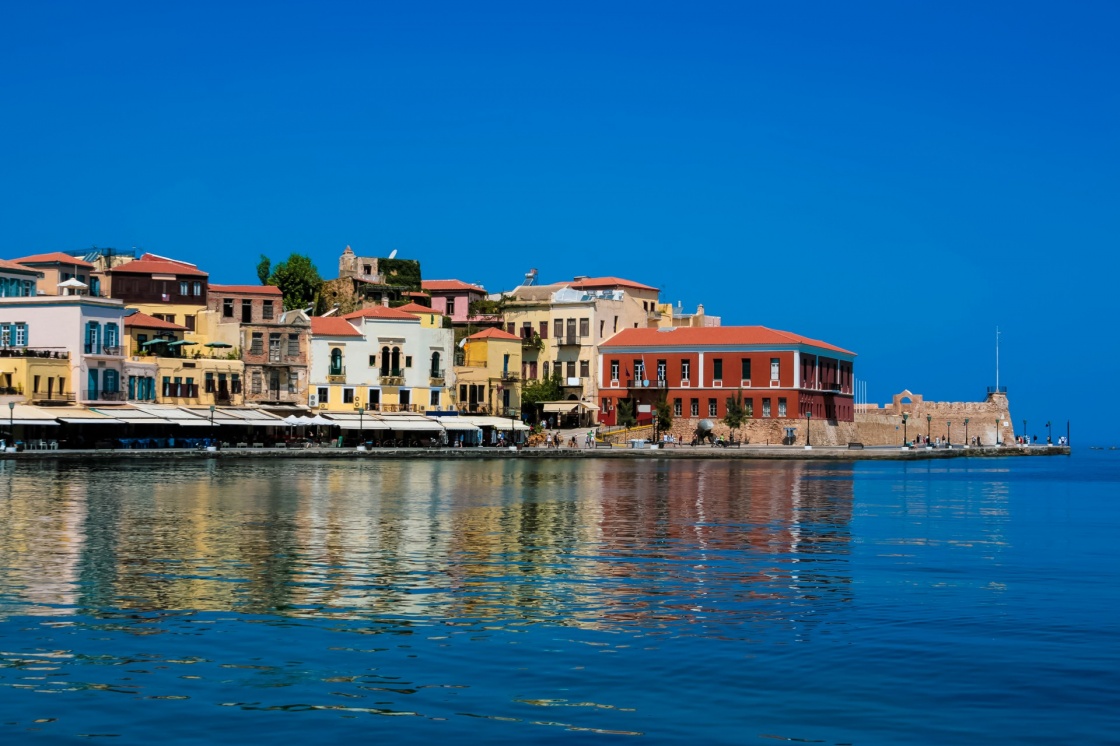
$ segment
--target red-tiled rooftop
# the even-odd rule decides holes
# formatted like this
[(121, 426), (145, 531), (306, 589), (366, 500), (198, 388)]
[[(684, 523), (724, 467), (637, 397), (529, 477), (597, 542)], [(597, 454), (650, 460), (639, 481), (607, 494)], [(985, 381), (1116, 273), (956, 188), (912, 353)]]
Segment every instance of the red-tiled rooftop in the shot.
[(484, 288), (480, 286), (468, 283), (455, 279), (448, 280), (430, 280), (422, 281), (422, 289), (429, 291), (469, 290), (482, 293), (486, 292)]
[(622, 330), (601, 344), (600, 348), (632, 347), (637, 348), (682, 347), (712, 348), (726, 346), (776, 346), (799, 345), (811, 346), (850, 355), (855, 353), (824, 342), (783, 331), (760, 326), (728, 326), (724, 327), (676, 327), (669, 329), (631, 328)]
[(510, 340), (517, 341), (521, 339), (518, 336), (496, 328), (488, 328), (467, 337), (470, 339), (489, 339)]
[(402, 319), (414, 321), (418, 320), (416, 316), (412, 313), (395, 308), (391, 308), (383, 306), (375, 306), (343, 315), (342, 318), (347, 319), (373, 318), (390, 319)]
[(323, 336), (362, 336), (362, 334), (343, 318), (337, 317), (310, 317), (312, 335)]
[(123, 323), (126, 328), (134, 328), (153, 329), (177, 331), (187, 331), (186, 327), (169, 322), (140, 312), (136, 312), (125, 317)]
[(80, 258), (61, 252), (49, 252), (20, 258), (12, 261), (23, 264), (44, 264), (57, 263), (89, 269), (93, 269), (94, 265)]
[(415, 303), (409, 303), (405, 305), (397, 307), (397, 310), (405, 311), (409, 313), (416, 314), (425, 313), (429, 314), (446, 315), (441, 312), (432, 308)]
[(138, 259), (122, 264), (107, 271), (113, 273), (117, 272), (147, 274), (171, 274), (187, 276), (208, 277), (208, 273), (199, 270), (195, 265), (151, 254), (145, 253)]
[(43, 275), (40, 271), (16, 262), (0, 259), (0, 270), (30, 274), (38, 276)]
[(212, 283), (208, 285), (210, 293), (251, 294), (264, 294), (274, 296), (282, 296), (282, 292), (277, 286), (263, 285), (224, 285)]
[(596, 278), (586, 278), (570, 283), (571, 288), (588, 290), (595, 289), (626, 288), (642, 290), (657, 291), (658, 289), (647, 285), (624, 279), (613, 277), (600, 277)]

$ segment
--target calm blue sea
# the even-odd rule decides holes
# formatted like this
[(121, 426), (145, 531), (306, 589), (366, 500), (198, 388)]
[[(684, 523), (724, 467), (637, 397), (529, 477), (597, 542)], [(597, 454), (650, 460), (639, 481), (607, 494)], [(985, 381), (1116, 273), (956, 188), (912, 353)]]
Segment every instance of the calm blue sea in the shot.
[(892, 463), (511, 461), (505, 462), (103, 461), (85, 465), (0, 462), (0, 743), (77, 743), (104, 737), (115, 743), (385, 742), (390, 743), (820, 743), (829, 744), (1118, 743), (1120, 735), (1120, 452), (1082, 452), (1066, 457)]

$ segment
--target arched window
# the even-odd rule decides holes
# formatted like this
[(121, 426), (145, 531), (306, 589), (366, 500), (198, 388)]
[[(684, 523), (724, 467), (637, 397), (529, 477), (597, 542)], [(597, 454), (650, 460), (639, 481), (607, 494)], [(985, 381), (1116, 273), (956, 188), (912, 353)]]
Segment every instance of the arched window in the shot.
[(431, 377), (435, 377), (437, 378), (442, 376), (442, 372), (440, 368), (440, 352), (433, 352), (431, 360)]
[(397, 376), (402, 375), (400, 361), (400, 348), (393, 346), (391, 354), (391, 367), (393, 372), (392, 374)]
[(336, 376), (342, 375), (343, 370), (342, 359), (342, 351), (338, 348), (333, 348), (331, 351), (329, 375)]
[(381, 356), (380, 374), (383, 376), (388, 376), (390, 371), (390, 350), (388, 346), (382, 347)]

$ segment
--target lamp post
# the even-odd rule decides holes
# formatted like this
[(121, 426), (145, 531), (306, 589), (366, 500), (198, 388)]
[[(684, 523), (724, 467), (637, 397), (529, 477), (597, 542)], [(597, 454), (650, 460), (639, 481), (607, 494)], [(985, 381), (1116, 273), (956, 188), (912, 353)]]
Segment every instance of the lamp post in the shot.
[(1048, 430), (1047, 441), (1047, 445), (1052, 444), (1052, 432), (1051, 421), (1047, 420), (1046, 426)]
[(1030, 441), (1029, 437), (1027, 434), (1027, 421), (1025, 418), (1023, 421), (1023, 435), (1024, 441), (1029, 447)]
[(15, 448), (14, 425), (14, 415), (15, 401), (8, 401), (9, 413), (9, 432), (8, 436), (11, 440), (11, 446)]
[[(214, 423), (215, 405), (211, 404), (209, 407), (210, 419), (210, 435), (212, 440), (214, 440)], [(217, 444), (215, 440), (215, 447)]]
[(909, 447), (908, 439), (907, 434), (907, 426), (909, 415), (908, 413), (903, 413), (902, 418), (904, 434), (904, 447)]
[(362, 404), (359, 398), (356, 402), (357, 408), (359, 412), (360, 434), (360, 445), (364, 445), (364, 414), (367, 404)]
[(807, 422), (806, 429), (806, 437), (807, 439), (806, 448), (811, 448), (811, 427), (810, 429), (812, 413), (810, 409), (806, 409), (806, 418)]
[(969, 418), (964, 419), (965, 432), (966, 448), (971, 444), (968, 438), (968, 432)]
[(950, 436), (951, 428), (951, 421), (947, 421), (946, 428), (946, 434), (947, 432), (946, 440), (946, 447), (951, 449), (951, 440)]
[(927, 415), (927, 441), (926, 445), (929, 446), (931, 439), (931, 427), (932, 415)]

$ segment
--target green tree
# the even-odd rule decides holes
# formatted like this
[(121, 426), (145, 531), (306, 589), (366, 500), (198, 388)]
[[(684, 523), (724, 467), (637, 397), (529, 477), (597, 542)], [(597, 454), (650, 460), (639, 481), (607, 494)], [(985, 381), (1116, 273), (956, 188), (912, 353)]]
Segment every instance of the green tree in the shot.
[(262, 254), (260, 256), (260, 261), (256, 268), (257, 275), (262, 285), (267, 285), (271, 272), (271, 261), (266, 255)]
[(617, 412), (616, 421), (618, 425), (628, 428), (635, 426), (638, 423), (634, 413), (635, 406), (632, 400), (620, 399), (617, 405)]
[(743, 404), (743, 399), (741, 390), (734, 395), (726, 399), (726, 413), (722, 421), (733, 431), (738, 431), (747, 420), (747, 414)]
[(272, 270), (267, 283), (282, 289), (285, 310), (298, 309), (317, 305), (319, 295), (323, 282), (316, 268), (308, 256), (292, 253), (287, 260), (276, 265)]
[(542, 402), (551, 401), (560, 401), (563, 397), (563, 390), (561, 384), (561, 376), (559, 372), (555, 372), (548, 378), (526, 382), (522, 389), (521, 399), (523, 408), (536, 407)]
[(658, 430), (662, 432), (668, 431), (671, 427), (673, 422), (672, 411), (666, 396), (662, 396), (658, 401), (656, 405), (656, 417)]

